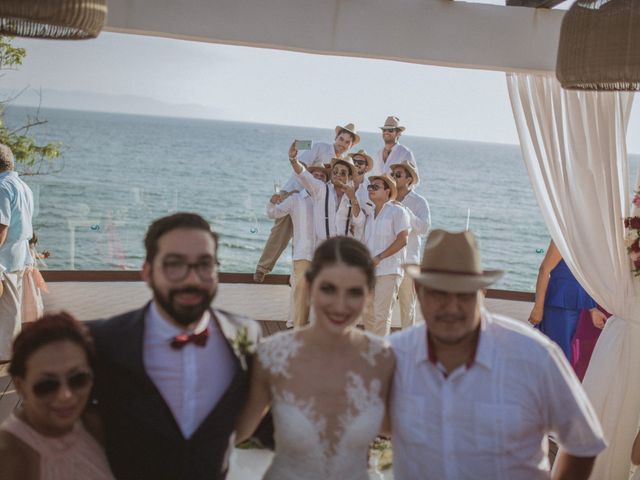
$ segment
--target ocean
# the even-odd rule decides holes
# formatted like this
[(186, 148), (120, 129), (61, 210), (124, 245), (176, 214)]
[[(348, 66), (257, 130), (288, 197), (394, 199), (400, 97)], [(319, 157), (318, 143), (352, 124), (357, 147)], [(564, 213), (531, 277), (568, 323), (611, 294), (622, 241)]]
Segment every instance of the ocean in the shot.
[[(334, 136), (333, 130), (207, 120), (142, 116), (95, 112), (42, 109), (39, 114), (49, 122), (31, 131), (40, 142), (62, 141), (62, 155), (53, 173), (23, 177), (33, 190), (36, 201), (34, 226), (39, 238), (39, 249), (52, 252), (46, 267), (50, 269), (140, 269), (144, 258), (143, 235), (152, 219), (177, 211), (194, 211), (209, 219), (221, 236), (220, 252), (221, 272), (253, 272), (272, 224), (265, 214), (265, 206), (274, 189), (274, 183), (285, 184), (291, 170), (287, 157), (288, 148), (294, 138), (331, 142)], [(400, 141), (414, 151), (422, 181), (417, 190), (430, 204), (433, 228), (464, 230), (470, 208), (470, 227), (478, 237), (485, 267), (505, 269), (506, 275), (495, 288), (533, 292), (538, 268), (550, 239), (533, 195), (518, 146), (406, 136)], [(20, 126), (32, 109), (13, 106), (7, 110), (6, 121), (9, 126)], [(380, 133), (364, 133), (358, 146), (373, 155), (381, 146)], [(291, 265), (291, 252), (286, 250), (273, 273), (289, 273)]]

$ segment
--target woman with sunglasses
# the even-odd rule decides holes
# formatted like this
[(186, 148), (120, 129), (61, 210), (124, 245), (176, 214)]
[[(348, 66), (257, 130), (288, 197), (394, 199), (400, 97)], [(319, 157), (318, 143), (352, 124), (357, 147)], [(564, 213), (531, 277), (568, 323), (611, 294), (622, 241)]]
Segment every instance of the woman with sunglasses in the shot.
[(90, 396), (92, 385), (93, 344), (87, 329), (67, 313), (46, 315), (36, 322), (25, 325), (13, 343), (13, 356), (8, 369), (22, 404), (0, 426), (0, 478), (4, 480), (106, 480), (113, 479), (104, 451), (96, 440), (85, 428), (81, 419)]

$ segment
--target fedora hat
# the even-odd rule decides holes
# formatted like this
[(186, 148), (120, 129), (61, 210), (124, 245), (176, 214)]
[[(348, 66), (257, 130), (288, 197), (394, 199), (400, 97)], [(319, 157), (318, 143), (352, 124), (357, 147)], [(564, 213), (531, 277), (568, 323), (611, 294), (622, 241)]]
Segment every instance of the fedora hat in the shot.
[(427, 286), (436, 290), (455, 293), (471, 293), (489, 286), (501, 278), (505, 272), (498, 270), (482, 270), (480, 254), (474, 234), (470, 230), (454, 233), (439, 229), (435, 229), (429, 234), (425, 246), (421, 265), (405, 265), (404, 268), (407, 274), (419, 284)]
[(407, 160), (402, 161), (402, 162), (390, 165), (390, 167), (392, 170), (397, 167), (403, 168), (412, 178), (411, 188), (415, 188), (420, 182), (419, 174), (418, 173), (417, 166)]
[(345, 165), (349, 168), (350, 172), (350, 175), (353, 176), (356, 171), (356, 167), (353, 161), (350, 157), (347, 157), (343, 158), (333, 158), (331, 159), (330, 168), (331, 172), (337, 163), (340, 163)]
[(374, 180), (378, 179), (382, 181), (387, 185), (391, 192), (390, 198), (391, 202), (397, 198), (397, 188), (395, 180), (390, 174), (386, 173), (382, 175), (370, 176), (368, 179), (370, 184), (372, 184)]
[(354, 137), (353, 145), (359, 144), (360, 140), (360, 136), (357, 134), (354, 123), (349, 123), (344, 126), (339, 126), (341, 125), (336, 126), (335, 129), (336, 136), (343, 130), (348, 132), (351, 133)]
[(392, 129), (390, 128), (401, 130), (399, 131), (404, 132), (405, 128), (405, 127), (400, 125), (400, 122), (398, 117), (393, 116), (389, 116), (385, 121), (385, 122), (384, 126), (380, 127), (383, 130), (388, 129)]
[(373, 161), (372, 157), (368, 155), (366, 151), (364, 149), (360, 149), (360, 150), (354, 153), (349, 153), (348, 156), (352, 159), (356, 156), (361, 156), (365, 158), (367, 163), (367, 172), (371, 170), (373, 167)]
[(327, 180), (330, 174), (330, 170), (329, 165), (320, 163), (316, 163), (318, 164), (313, 164), (310, 166), (305, 168), (311, 173), (315, 171), (320, 171), (324, 173), (327, 177)]

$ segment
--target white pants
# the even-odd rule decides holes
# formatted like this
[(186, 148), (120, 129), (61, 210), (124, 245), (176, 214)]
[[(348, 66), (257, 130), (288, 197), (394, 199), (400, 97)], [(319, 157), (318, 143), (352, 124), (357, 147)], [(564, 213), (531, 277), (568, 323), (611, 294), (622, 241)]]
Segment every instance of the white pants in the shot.
[(415, 325), (416, 321), (416, 294), (414, 280), (408, 275), (404, 275), (403, 279), (400, 285), (398, 293), (398, 297), (400, 312), (401, 328), (404, 329)]
[(365, 330), (379, 336), (387, 336), (390, 332), (392, 314), (402, 276), (394, 274), (392, 275), (386, 275), (376, 276), (376, 281), (373, 299), (365, 309), (363, 316), (363, 322)]
[(20, 332), (21, 328), (22, 283), (24, 271), (17, 271), (9, 273), (6, 272), (1, 276), (4, 289), (2, 296), (0, 296), (0, 361), (11, 360), (11, 348), (14, 337)]

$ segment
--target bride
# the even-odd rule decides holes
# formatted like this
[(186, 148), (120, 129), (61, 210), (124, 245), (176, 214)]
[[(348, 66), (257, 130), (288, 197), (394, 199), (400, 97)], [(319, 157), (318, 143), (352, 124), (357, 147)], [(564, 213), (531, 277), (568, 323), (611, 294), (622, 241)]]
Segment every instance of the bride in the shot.
[(315, 314), (315, 321), (303, 329), (279, 333), (268, 338), (258, 346), (247, 404), (240, 418), (237, 430), (237, 441), (245, 440), (252, 432), (271, 405), (275, 428), (276, 451), (272, 462), (263, 479), (368, 479), (367, 462), (368, 447), (381, 429), (395, 364), (393, 353), (385, 340), (357, 329), (355, 325), (372, 293), (375, 281), (373, 262), (365, 245), (351, 238), (334, 237), (321, 244), (316, 251), (306, 277), (310, 289), (311, 307)]

